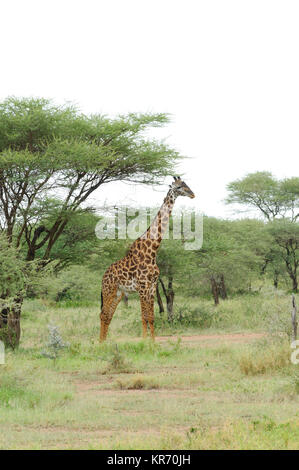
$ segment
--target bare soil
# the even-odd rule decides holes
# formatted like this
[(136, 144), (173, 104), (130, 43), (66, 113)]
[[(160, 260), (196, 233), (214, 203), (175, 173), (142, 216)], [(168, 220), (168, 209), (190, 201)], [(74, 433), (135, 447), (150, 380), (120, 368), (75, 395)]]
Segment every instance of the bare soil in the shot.
[(226, 341), (230, 342), (239, 343), (249, 342), (253, 340), (258, 339), (265, 337), (265, 333), (237, 333), (233, 334), (219, 334), (201, 335), (183, 336), (185, 335), (179, 336), (157, 336), (155, 341), (162, 342), (170, 340), (175, 341), (180, 337), (183, 343), (187, 343), (194, 342), (199, 343), (202, 341), (210, 341), (221, 340), (221, 342)]

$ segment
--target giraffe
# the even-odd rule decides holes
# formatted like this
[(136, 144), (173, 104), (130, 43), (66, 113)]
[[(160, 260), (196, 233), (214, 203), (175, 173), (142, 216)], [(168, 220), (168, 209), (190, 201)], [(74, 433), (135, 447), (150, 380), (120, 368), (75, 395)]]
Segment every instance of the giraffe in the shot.
[(117, 306), (124, 294), (132, 292), (138, 292), (140, 299), (143, 337), (147, 336), (148, 325), (149, 325), (151, 337), (154, 341), (154, 299), (159, 273), (159, 269), (156, 263), (156, 255), (168, 224), (169, 220), (175, 201), (178, 196), (187, 196), (194, 199), (194, 194), (184, 181), (179, 177), (174, 177), (174, 180), (167, 194), (159, 211), (153, 221), (144, 234), (137, 238), (131, 246), (126, 256), (120, 260), (110, 265), (104, 274), (102, 281), (102, 287), (101, 298), (102, 302), (100, 318), (101, 322), (100, 331), (100, 342), (104, 341), (107, 336), (109, 326)]

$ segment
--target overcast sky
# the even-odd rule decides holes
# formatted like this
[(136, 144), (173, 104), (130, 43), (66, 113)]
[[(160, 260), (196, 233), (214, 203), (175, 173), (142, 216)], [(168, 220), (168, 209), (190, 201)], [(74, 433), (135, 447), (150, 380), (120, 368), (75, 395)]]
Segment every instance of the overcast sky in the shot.
[[(232, 210), (223, 204), (227, 183), (250, 172), (268, 170), (278, 177), (298, 175), (299, 135), (299, 1), (281, 0), (104, 0), (9, 0), (0, 4), (1, 24), (0, 30), (1, 50), (0, 98), (10, 95), (52, 97), (58, 104), (68, 100), (77, 103), (83, 112), (102, 113), (109, 115), (131, 112), (166, 112), (172, 114), (172, 124), (155, 133), (160, 137), (167, 137), (167, 142), (189, 158), (181, 164), (179, 170), (198, 198), (183, 203), (187, 206), (195, 206), (208, 215), (227, 217), (232, 216)], [(159, 204), (164, 196), (167, 186), (156, 189), (116, 184), (97, 195), (99, 202), (106, 200), (110, 203), (127, 200), (132, 203)]]

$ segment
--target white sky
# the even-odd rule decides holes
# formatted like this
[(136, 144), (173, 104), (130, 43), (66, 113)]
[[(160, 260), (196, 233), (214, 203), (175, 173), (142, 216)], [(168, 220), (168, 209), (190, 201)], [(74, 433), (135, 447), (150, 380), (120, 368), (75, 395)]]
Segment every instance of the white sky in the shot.
[[(129, 112), (166, 112), (172, 114), (172, 124), (156, 132), (156, 136), (163, 137), (189, 159), (183, 162), (179, 170), (198, 197), (193, 201), (185, 199), (181, 202), (190, 207), (195, 205), (208, 215), (227, 217), (232, 215), (232, 210), (223, 204), (227, 183), (250, 172), (268, 170), (278, 177), (298, 175), (299, 133), (299, 2), (287, 0), (81, 0), (11, 0), (0, 4), (1, 25), (0, 30), (1, 52), (0, 98), (10, 95), (47, 97), (61, 103), (67, 100), (77, 103), (83, 112), (98, 112), (110, 115)], [(151, 188), (114, 184), (98, 194), (98, 201), (111, 203), (128, 200), (132, 203), (157, 205), (163, 199), (167, 186), (156, 191)]]

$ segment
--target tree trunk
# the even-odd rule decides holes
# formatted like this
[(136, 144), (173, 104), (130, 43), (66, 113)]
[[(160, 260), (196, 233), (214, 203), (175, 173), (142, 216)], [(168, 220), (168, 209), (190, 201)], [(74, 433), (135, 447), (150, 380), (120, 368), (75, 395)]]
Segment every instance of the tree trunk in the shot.
[(6, 347), (10, 347), (14, 350), (19, 344), (21, 333), (20, 324), (21, 310), (23, 302), (23, 298), (22, 295), (19, 295), (14, 298), (11, 306), (6, 306), (0, 310), (0, 338), (4, 343)]
[(292, 288), (293, 292), (297, 293), (298, 291), (298, 283), (297, 278), (298, 277), (294, 276), (292, 278)]
[(264, 263), (261, 268), (261, 275), (264, 275), (266, 273), (266, 269), (268, 265), (268, 264), (270, 261), (270, 259), (266, 258), (264, 261)]
[(215, 305), (218, 305), (219, 303), (219, 291), (218, 286), (214, 277), (213, 276), (209, 279), (211, 280), (211, 284), (212, 292), (214, 300)]
[(224, 275), (222, 273), (219, 284), (218, 289), (220, 293), (220, 295), (223, 300), (227, 299), (227, 292), (225, 283), (224, 279)]
[(288, 273), (292, 281), (292, 291), (295, 293), (299, 292), (298, 291), (298, 286), (297, 271), (296, 267), (293, 269), (290, 268), (290, 265), (287, 265), (288, 271)]
[(168, 319), (169, 323), (173, 323), (173, 318), (174, 314), (173, 309), (174, 298), (175, 294), (173, 290), (173, 277), (169, 275), (167, 290), (166, 288), (161, 278), (160, 277), (160, 282), (162, 286), (163, 291), (166, 298)]
[(173, 290), (172, 289), (168, 289), (167, 306), (168, 319), (169, 323), (173, 323), (173, 318), (174, 314), (173, 310), (174, 296), (175, 295)]
[(164, 309), (163, 301), (162, 300), (159, 289), (158, 284), (157, 285), (156, 290), (157, 300), (159, 308), (159, 312), (160, 314), (164, 313), (165, 310)]
[(284, 258), (285, 260), (287, 271), (292, 281), (292, 288), (293, 292), (297, 293), (298, 291), (298, 282), (297, 275), (298, 261), (296, 255), (295, 249), (289, 250), (291, 249), (287, 247), (287, 256)]
[(298, 327), (297, 320), (297, 309), (296, 302), (294, 294), (292, 294), (292, 317), (293, 335), (293, 341), (296, 341), (297, 339), (297, 325)]

